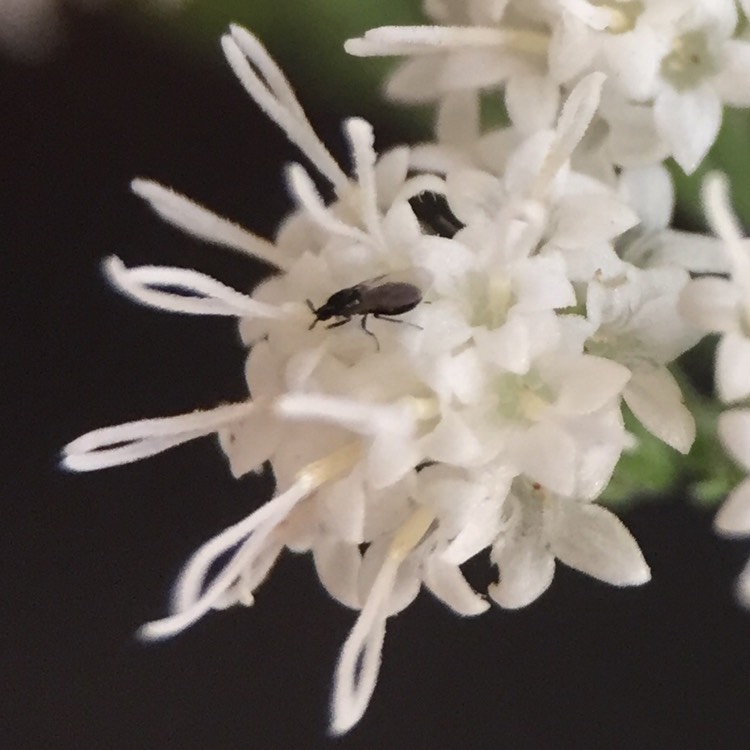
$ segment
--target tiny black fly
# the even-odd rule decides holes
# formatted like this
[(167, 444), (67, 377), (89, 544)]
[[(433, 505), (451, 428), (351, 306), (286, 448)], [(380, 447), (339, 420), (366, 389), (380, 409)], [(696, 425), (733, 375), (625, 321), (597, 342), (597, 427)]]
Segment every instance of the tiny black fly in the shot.
[(465, 226), (452, 212), (445, 195), (430, 191), (422, 191), (408, 200), (409, 204), (423, 229), (427, 233), (450, 239)]
[[(308, 298), (307, 303), (315, 318), (309, 328), (313, 329), (319, 321), (325, 321), (334, 317), (342, 319), (328, 325), (327, 329), (344, 325), (356, 315), (362, 315), (361, 323), (362, 329), (375, 339), (378, 351), (380, 347), (377, 337), (366, 326), (368, 316), (397, 323), (407, 323), (391, 317), (403, 314), (413, 309), (422, 301), (423, 293), (419, 286), (406, 281), (392, 280), (386, 274), (347, 288), (343, 289), (331, 295), (325, 303), (317, 309)], [(407, 324), (419, 328), (415, 324)]]

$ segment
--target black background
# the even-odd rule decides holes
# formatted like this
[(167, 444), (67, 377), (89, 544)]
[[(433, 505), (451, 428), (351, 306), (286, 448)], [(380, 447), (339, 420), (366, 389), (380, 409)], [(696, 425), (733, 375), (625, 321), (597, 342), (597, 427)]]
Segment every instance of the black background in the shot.
[[(188, 632), (167, 643), (144, 647), (132, 637), (139, 624), (163, 614), (171, 581), (194, 547), (259, 504), (269, 488), (251, 481), (233, 482), (215, 445), (207, 439), (133, 466), (82, 476), (65, 474), (56, 467), (59, 447), (88, 429), (141, 417), (176, 414), (243, 396), (242, 354), (232, 321), (172, 316), (137, 307), (118, 297), (102, 280), (100, 259), (117, 252), (128, 264), (146, 262), (194, 267), (244, 289), (257, 279), (262, 266), (190, 240), (160, 223), (127, 189), (133, 175), (156, 177), (269, 237), (288, 204), (280, 166), (296, 154), (243, 93), (217, 51), (211, 61), (191, 59), (186, 49), (138, 29), (114, 25), (110, 18), (71, 17), (68, 44), (51, 63), (31, 68), (0, 58), (0, 316), (2, 336), (2, 475), (0, 636), (0, 748), (20, 748), (308, 748), (335, 745), (348, 748), (746, 748), (750, 742), (750, 617), (734, 606), (730, 585), (750, 551), (747, 544), (718, 541), (710, 532), (710, 517), (686, 506), (682, 499), (644, 504), (624, 517), (652, 566), (654, 581), (640, 589), (618, 591), (561, 568), (550, 591), (526, 611), (489, 613), (476, 620), (461, 620), (426, 595), (389, 624), (379, 688), (363, 721), (344, 739), (327, 738), (327, 705), (336, 654), (355, 618), (321, 590), (307, 558), (287, 555), (258, 595), (256, 608), (210, 615)], [(335, 153), (342, 154), (339, 123), (347, 113), (317, 106), (302, 95), (314, 122)], [(382, 146), (395, 140), (373, 112), (377, 128)]]

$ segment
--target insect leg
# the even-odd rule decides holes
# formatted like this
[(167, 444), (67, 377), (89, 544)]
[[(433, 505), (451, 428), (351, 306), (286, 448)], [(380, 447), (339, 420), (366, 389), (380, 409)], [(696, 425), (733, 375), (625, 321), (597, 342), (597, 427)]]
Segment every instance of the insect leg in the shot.
[(337, 321), (326, 326), (327, 329), (330, 329), (342, 326), (349, 322), (352, 319), (349, 317), (345, 317), (343, 320)]
[[(379, 341), (374, 333), (369, 330), (366, 326), (367, 318), (369, 313), (363, 315), (361, 324), (362, 328), (366, 333), (374, 338), (378, 353), (380, 350), (380, 346)], [(377, 314), (375, 317), (379, 317)]]
[(374, 317), (379, 320), (384, 320), (390, 322), (407, 325), (420, 330), (423, 330), (423, 327), (411, 322), (386, 316), (378, 313), (373, 313)]

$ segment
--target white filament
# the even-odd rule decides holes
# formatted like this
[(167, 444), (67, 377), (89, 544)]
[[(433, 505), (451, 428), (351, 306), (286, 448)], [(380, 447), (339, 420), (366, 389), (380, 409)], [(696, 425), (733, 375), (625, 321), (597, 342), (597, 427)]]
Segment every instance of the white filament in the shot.
[[(287, 170), (289, 184), (300, 205), (306, 210), (312, 220), (324, 230), (334, 235), (348, 238), (363, 243), (369, 242), (369, 236), (363, 231), (340, 220), (326, 207), (313, 182), (309, 175), (301, 165), (292, 163)], [(347, 183), (346, 187), (351, 190), (351, 184)]]
[(388, 601), (394, 586), (400, 565), (421, 541), (436, 517), (423, 505), (417, 509), (395, 533), (381, 568), (377, 575), (360, 614), (341, 651), (334, 679), (331, 727), (332, 732), (340, 734), (349, 730), (364, 714), (375, 687), (380, 667), (388, 608)]
[(357, 118), (351, 118), (346, 123), (345, 127), (352, 149), (356, 173), (360, 190), (358, 195), (363, 224), (371, 236), (380, 244), (384, 243), (377, 203), (377, 194), (375, 176), (375, 165), (377, 156), (374, 147), (374, 133), (371, 125), (364, 120)]
[[(231, 588), (240, 584), (239, 596), (246, 602), (252, 600), (252, 584), (261, 581), (274, 560), (273, 551), (280, 549), (278, 541), (270, 537), (298, 503), (318, 487), (350, 470), (360, 458), (361, 450), (359, 442), (352, 442), (341, 447), (327, 456), (304, 467), (291, 487), (236, 524), (221, 532), (198, 549), (187, 563), (175, 586), (172, 601), (172, 616), (146, 624), (139, 630), (139, 636), (148, 640), (162, 639), (177, 634), (194, 623), (211, 609), (226, 606), (228, 593)], [(206, 577), (211, 566), (218, 558), (240, 543), (240, 546), (208, 586), (204, 587)], [(259, 570), (253, 570), (260, 560)]]
[(388, 555), (375, 580), (366, 602), (354, 626), (342, 648), (336, 670), (332, 703), (331, 731), (337, 734), (345, 733), (359, 721), (368, 705), (376, 684), (381, 662), (387, 615), (386, 605), (395, 582), (400, 561)]
[[(164, 310), (186, 314), (226, 316), (246, 318), (280, 319), (288, 314), (279, 307), (260, 302), (240, 293), (208, 276), (192, 270), (172, 267), (146, 266), (127, 268), (118, 257), (112, 256), (104, 262), (105, 273), (112, 283), (126, 295), (144, 304)], [(159, 287), (180, 289), (188, 294), (179, 294), (165, 291)]]
[(718, 172), (711, 172), (704, 179), (702, 187), (702, 197), (705, 215), (711, 229), (724, 243), (723, 247), (731, 262), (733, 279), (746, 290), (750, 290), (750, 253), (739, 222), (731, 206), (729, 184), (726, 175)]
[[(217, 604), (221, 602), (222, 597), (241, 575), (265, 549), (264, 545), (269, 535), (291, 511), (314, 488), (309, 476), (303, 475), (288, 490), (267, 503), (236, 524), (223, 531), (199, 548), (185, 566), (176, 584), (173, 599), (173, 615), (144, 625), (139, 631), (139, 637), (148, 640), (155, 640), (173, 636), (193, 624)], [(222, 555), (244, 540), (246, 540), (206, 588), (202, 590), (210, 566)]]
[(508, 33), (501, 30), (486, 27), (412, 26), (397, 27), (385, 26), (367, 31), (362, 38), (348, 39), (344, 45), (347, 53), (356, 56), (385, 56), (431, 54), (441, 50), (460, 49), (470, 46), (477, 47), (502, 45), (507, 39)]
[(286, 264), (278, 256), (275, 246), (270, 242), (252, 233), (240, 226), (214, 213), (181, 194), (150, 180), (142, 179), (134, 179), (131, 183), (131, 188), (135, 194), (147, 201), (151, 207), (162, 219), (197, 238), (237, 250), (282, 270), (286, 270)]
[(256, 407), (252, 402), (224, 405), (208, 411), (199, 411), (174, 417), (146, 419), (98, 429), (85, 434), (63, 447), (63, 466), (75, 471), (90, 471), (129, 463), (158, 454), (172, 447), (215, 432), (222, 427), (244, 418)]
[(606, 76), (599, 71), (585, 76), (571, 92), (563, 106), (556, 127), (556, 138), (535, 181), (531, 197), (539, 199), (560, 169), (568, 160), (583, 137), (597, 111), (601, 96), (602, 89)]
[[(230, 65), (245, 89), (270, 119), (277, 124), (286, 135), (336, 188), (343, 188), (349, 179), (315, 133), (286, 78), (256, 37), (244, 28), (232, 26), (229, 35), (222, 36), (222, 47)], [(262, 79), (252, 65), (261, 73)]]
[(384, 432), (401, 433), (409, 432), (413, 427), (416, 410), (411, 407), (411, 401), (390, 404), (368, 403), (358, 399), (350, 399), (320, 394), (290, 393), (278, 397), (274, 403), (274, 411), (280, 416), (291, 419), (316, 420), (337, 424), (362, 434), (370, 435)]

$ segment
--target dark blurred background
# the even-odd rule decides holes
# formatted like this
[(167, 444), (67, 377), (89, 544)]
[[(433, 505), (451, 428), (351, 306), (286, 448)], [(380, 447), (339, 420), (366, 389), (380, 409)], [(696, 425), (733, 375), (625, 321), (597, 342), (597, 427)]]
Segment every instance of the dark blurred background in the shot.
[[(133, 636), (140, 623), (164, 615), (170, 585), (184, 560), (200, 543), (259, 504), (270, 489), (261, 481), (233, 481), (213, 440), (200, 441), (139, 464), (82, 476), (62, 473), (57, 466), (59, 447), (88, 429), (146, 416), (176, 414), (244, 396), (241, 352), (232, 320), (172, 316), (129, 304), (105, 285), (99, 263), (114, 252), (126, 261), (194, 267), (241, 288), (252, 286), (264, 269), (230, 253), (195, 242), (164, 225), (128, 191), (133, 176), (156, 178), (269, 237), (288, 206), (281, 166), (297, 155), (240, 89), (216, 48), (196, 55), (186, 42), (130, 18), (69, 12), (67, 40), (51, 61), (31, 66), (0, 57), (0, 300), (3, 337), (2, 462), (0, 661), (0, 748), (165, 748), (196, 749), (345, 747), (350, 748), (747, 748), (750, 741), (750, 616), (733, 605), (732, 582), (750, 551), (750, 544), (719, 541), (710, 532), (710, 516), (690, 507), (681, 496), (644, 502), (624, 516), (652, 567), (654, 580), (642, 589), (618, 591), (561, 568), (550, 591), (526, 611), (493, 611), (476, 620), (461, 620), (425, 594), (389, 625), (380, 682), (365, 719), (344, 739), (327, 738), (327, 706), (336, 654), (356, 616), (326, 597), (307, 558), (287, 555), (258, 595), (256, 607), (213, 614), (171, 642), (143, 647)], [(389, 107), (364, 104), (354, 111), (302, 88), (300, 96), (324, 140), (343, 158), (340, 121), (357, 113), (373, 120), (383, 147), (403, 136)], [(293, 81), (316, 76), (313, 60), (299, 73), (288, 71)], [(484, 560), (471, 573), (486, 580)]]

